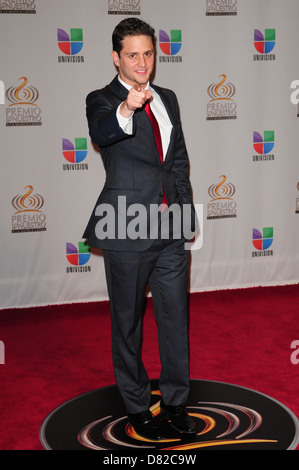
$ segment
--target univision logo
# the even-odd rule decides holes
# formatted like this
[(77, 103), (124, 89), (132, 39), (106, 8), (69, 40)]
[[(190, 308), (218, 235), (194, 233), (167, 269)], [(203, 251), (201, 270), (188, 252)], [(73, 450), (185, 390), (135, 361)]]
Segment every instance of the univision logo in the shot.
[(275, 135), (274, 130), (268, 130), (264, 131), (263, 135), (258, 132), (253, 132), (253, 146), (258, 155), (253, 155), (253, 161), (267, 161), (274, 160), (274, 155), (270, 153), (273, 150), (275, 141)]
[(258, 230), (259, 229), (254, 228), (252, 234), (252, 242), (257, 251), (252, 252), (252, 257), (269, 256), (273, 256), (273, 251), (268, 249), (272, 246), (273, 240), (273, 227), (264, 227), (262, 231)]
[(276, 29), (265, 29), (264, 33), (257, 29), (254, 29), (254, 46), (256, 50), (259, 54), (254, 54), (254, 60), (275, 60), (275, 54), (269, 54), (274, 49), (276, 42)]
[(62, 142), (62, 151), (64, 158), (68, 163), (63, 164), (63, 170), (88, 170), (88, 163), (83, 163), (87, 155), (87, 138), (75, 138), (73, 142), (63, 137)]
[(67, 260), (71, 266), (66, 267), (66, 273), (83, 272), (91, 272), (91, 266), (85, 266), (88, 261), (89, 261), (90, 257), (90, 246), (86, 245), (84, 241), (80, 241), (77, 246), (69, 242), (66, 243), (66, 256)]
[(160, 62), (182, 62), (182, 56), (177, 55), (181, 49), (182, 45), (182, 30), (170, 30), (169, 34), (163, 30), (159, 30), (159, 46), (161, 50), (165, 56), (160, 56), (159, 58)]
[(71, 28), (69, 33), (59, 27), (57, 30), (57, 43), (60, 50), (65, 56), (58, 56), (58, 62), (84, 62), (84, 56), (77, 54), (82, 50), (83, 46), (83, 30), (79, 28)]

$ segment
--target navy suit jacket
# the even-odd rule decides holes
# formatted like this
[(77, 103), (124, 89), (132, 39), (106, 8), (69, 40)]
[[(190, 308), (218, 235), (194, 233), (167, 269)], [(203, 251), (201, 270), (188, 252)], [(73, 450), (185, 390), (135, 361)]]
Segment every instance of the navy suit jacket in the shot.
[[(178, 103), (175, 94), (170, 90), (150, 84), (161, 98), (166, 109), (173, 127), (167, 153), (162, 164), (159, 155), (155, 142), (152, 126), (144, 108), (137, 109), (133, 116), (133, 134), (129, 135), (123, 132), (119, 125), (116, 115), (117, 108), (121, 102), (125, 100), (129, 91), (121, 84), (116, 76), (111, 83), (102, 89), (91, 92), (86, 99), (86, 112), (91, 140), (99, 147), (106, 173), (106, 181), (95, 205), (83, 236), (89, 245), (99, 248), (130, 251), (141, 251), (147, 249), (153, 241), (150, 214), (151, 205), (162, 205), (163, 187), (169, 205), (178, 204), (181, 208), (183, 204), (190, 205), (192, 214), (190, 230), (195, 231), (195, 212), (191, 197), (191, 187), (189, 177), (189, 162), (180, 120)], [(134, 239), (124, 231), (124, 224), (127, 228), (131, 222), (137, 224), (137, 215), (144, 216), (144, 212), (128, 213), (128, 208), (134, 209), (133, 204), (141, 204), (146, 214), (143, 221), (146, 232), (139, 233), (139, 237)], [(105, 223), (110, 238), (100, 237), (96, 226), (103, 228)], [(110, 220), (105, 209), (107, 204), (113, 208), (115, 214), (114, 221)], [(111, 236), (111, 230), (115, 226), (115, 237)], [(125, 203), (120, 205), (120, 195)]]

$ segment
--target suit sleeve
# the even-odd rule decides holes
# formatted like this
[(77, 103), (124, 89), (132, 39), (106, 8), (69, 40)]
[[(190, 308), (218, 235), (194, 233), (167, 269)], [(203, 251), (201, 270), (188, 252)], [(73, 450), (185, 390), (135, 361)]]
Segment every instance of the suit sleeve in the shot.
[(87, 96), (86, 101), (86, 113), (89, 129), (90, 136), (93, 142), (100, 147), (108, 146), (119, 141), (130, 137), (130, 135), (124, 132), (120, 126), (116, 114), (117, 109), (120, 103), (113, 103), (107, 98), (103, 92), (99, 91), (94, 91)]

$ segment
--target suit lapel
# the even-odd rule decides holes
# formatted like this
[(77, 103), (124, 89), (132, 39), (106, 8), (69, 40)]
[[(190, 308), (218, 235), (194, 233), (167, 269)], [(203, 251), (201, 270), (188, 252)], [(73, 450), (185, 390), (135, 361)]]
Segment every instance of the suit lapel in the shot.
[(163, 90), (159, 89), (161, 88), (154, 86), (156, 85), (151, 84), (151, 87), (157, 92), (161, 99), (164, 105), (169, 117), (171, 122), (174, 127), (175, 123), (175, 116), (173, 115), (170, 101), (167, 95), (163, 93)]
[(128, 94), (128, 89), (123, 86), (118, 79), (118, 76), (116, 76), (109, 85), (109, 87), (122, 101), (126, 99)]
[(176, 122), (174, 114), (173, 115), (171, 104), (169, 99), (167, 95), (162, 92), (164, 91), (154, 85), (152, 83), (151, 86), (159, 95), (164, 105), (167, 112), (172, 125), (172, 127), (169, 144), (166, 155), (165, 156), (164, 161), (166, 161), (171, 153), (172, 150), (175, 142), (174, 136), (175, 122)]

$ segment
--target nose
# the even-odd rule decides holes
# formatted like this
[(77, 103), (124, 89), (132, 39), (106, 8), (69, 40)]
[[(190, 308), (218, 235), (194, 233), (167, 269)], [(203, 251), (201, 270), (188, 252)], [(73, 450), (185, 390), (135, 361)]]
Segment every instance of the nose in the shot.
[(139, 59), (139, 64), (141, 67), (145, 67), (146, 65), (146, 61), (144, 56), (140, 56)]

